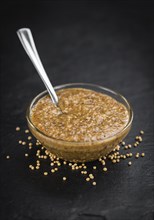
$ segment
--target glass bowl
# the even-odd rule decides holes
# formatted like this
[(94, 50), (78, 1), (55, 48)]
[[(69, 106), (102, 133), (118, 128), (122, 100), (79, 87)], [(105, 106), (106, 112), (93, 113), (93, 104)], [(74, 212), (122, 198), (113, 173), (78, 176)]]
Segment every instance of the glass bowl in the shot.
[(115, 99), (119, 102), (123, 104), (127, 109), (129, 114), (129, 118), (128, 122), (124, 128), (119, 132), (112, 136), (103, 140), (87, 142), (72, 142), (55, 139), (46, 135), (41, 131), (36, 128), (32, 122), (30, 116), (31, 110), (36, 103), (44, 96), (49, 92), (45, 91), (36, 96), (32, 101), (30, 105), (27, 110), (26, 115), (28, 126), (31, 132), (41, 143), (48, 151), (54, 154), (58, 157), (67, 161), (78, 162), (86, 162), (95, 160), (110, 153), (126, 136), (129, 132), (132, 124), (133, 116), (133, 112), (131, 107), (127, 100), (120, 94), (110, 89), (97, 85), (85, 83), (72, 83), (68, 84), (60, 85), (53, 88), (57, 91), (61, 89), (70, 88), (83, 88), (93, 90), (110, 96)]

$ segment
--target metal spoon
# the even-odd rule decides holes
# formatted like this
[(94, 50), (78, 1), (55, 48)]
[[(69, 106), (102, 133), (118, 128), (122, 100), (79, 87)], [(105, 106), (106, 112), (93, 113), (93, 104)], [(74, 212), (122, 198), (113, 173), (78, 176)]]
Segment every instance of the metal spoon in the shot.
[(17, 34), (26, 52), (36, 69), (44, 84), (54, 104), (58, 105), (58, 98), (54, 89), (48, 77), (40, 59), (34, 42), (32, 34), (30, 29), (26, 28), (22, 28), (17, 31)]

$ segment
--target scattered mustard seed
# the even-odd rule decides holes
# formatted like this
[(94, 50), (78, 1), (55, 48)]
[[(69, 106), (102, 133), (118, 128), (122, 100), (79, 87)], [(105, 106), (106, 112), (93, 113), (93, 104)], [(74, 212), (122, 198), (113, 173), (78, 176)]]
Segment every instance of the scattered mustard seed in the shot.
[(20, 131), (20, 127), (16, 127), (16, 131)]
[(51, 169), (51, 172), (54, 173), (56, 171), (53, 169)]
[(95, 186), (96, 184), (96, 182), (94, 182), (91, 184)]
[(25, 133), (29, 133), (29, 130), (27, 129), (26, 128)]
[(44, 176), (47, 176), (48, 174), (48, 172), (44, 172)]
[(128, 165), (131, 166), (132, 164), (131, 160), (130, 162), (129, 160)]
[(10, 159), (10, 156), (8, 155), (7, 154), (6, 159)]
[(122, 143), (123, 147), (125, 144), (124, 140)]
[(66, 181), (68, 179), (65, 177), (63, 177), (63, 181)]
[(145, 155), (145, 153), (141, 153), (141, 156), (144, 157)]
[(142, 129), (140, 132), (141, 135), (145, 133), (144, 132)]
[(106, 166), (105, 168), (104, 166), (103, 171), (105, 171), (106, 173), (107, 169)]
[(139, 153), (137, 153), (135, 157), (138, 158), (139, 158)]

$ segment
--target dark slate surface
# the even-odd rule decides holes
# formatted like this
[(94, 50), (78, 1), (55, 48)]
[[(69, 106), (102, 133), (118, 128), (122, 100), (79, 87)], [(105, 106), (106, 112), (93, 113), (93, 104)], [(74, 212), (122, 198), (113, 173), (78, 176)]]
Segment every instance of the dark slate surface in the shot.
[[(130, 1), (106, 2), (96, 1), (87, 2), (83, 1), (67, 2), (42, 1), (42, 3), (11, 3), (1, 7), (3, 14), (2, 20), (3, 24), (2, 42), (1, 83), (1, 154), (0, 158), (1, 166), (1, 194), (0, 215), (2, 220), (123, 220), (152, 220), (154, 216), (154, 201), (153, 196), (154, 184), (152, 175), (154, 146), (153, 137), (153, 61), (152, 5), (152, 1), (138, 2)], [(126, 160), (114, 166), (109, 164), (109, 172), (104, 174), (98, 171), (96, 179), (97, 183), (96, 187), (86, 184), (80, 176), (64, 169), (53, 176), (43, 177), (38, 173), (33, 174), (27, 169), (28, 163), (24, 157), (25, 149), (18, 146), (17, 142), (19, 138), (14, 130), (17, 125), (26, 128), (25, 111), (32, 98), (44, 89), (43, 85), (31, 63), (20, 44), (15, 31), (22, 27), (28, 27), (32, 29), (36, 44), (47, 72), (54, 85), (75, 82), (90, 82), (114, 89), (125, 95), (131, 103), (135, 115), (132, 129), (125, 142), (131, 142), (140, 129), (145, 130), (144, 142), (138, 151), (146, 154), (145, 158), (138, 160), (132, 159), (133, 165), (128, 168)], [(69, 177), (67, 183), (62, 183), (63, 171)], [(10, 160), (4, 159), (7, 154), (11, 156)], [(33, 154), (29, 159), (33, 161)], [(20, 136), (24, 138), (24, 134)]]

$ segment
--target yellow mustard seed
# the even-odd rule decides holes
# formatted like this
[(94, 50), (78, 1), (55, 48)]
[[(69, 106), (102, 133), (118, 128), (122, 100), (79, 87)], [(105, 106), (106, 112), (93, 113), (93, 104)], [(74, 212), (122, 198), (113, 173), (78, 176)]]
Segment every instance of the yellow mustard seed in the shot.
[(142, 131), (141, 129), (140, 134), (143, 135), (144, 133), (143, 129)]
[(139, 158), (139, 154), (135, 154), (137, 155), (134, 157)]
[(141, 153), (141, 156), (144, 157), (145, 155), (145, 153)]
[(20, 127), (16, 127), (16, 131), (20, 131)]
[(129, 157), (132, 157), (133, 154), (131, 153), (129, 153)]
[(18, 143), (21, 144), (22, 144), (22, 141), (20, 139)]
[(132, 147), (131, 143), (130, 145), (129, 143), (128, 148), (131, 149)]
[(54, 173), (56, 171), (53, 169), (51, 169), (51, 172)]
[(93, 174), (89, 174), (90, 179), (94, 179), (94, 178)]
[(10, 159), (10, 156), (8, 155), (7, 154), (6, 159)]
[(25, 157), (28, 157), (28, 155), (29, 154), (25, 153)]
[(122, 143), (123, 147), (125, 144), (124, 140)]
[(103, 160), (101, 161), (102, 165), (105, 165), (106, 164), (105, 160)]
[(30, 140), (33, 138), (30, 136), (29, 135), (27, 139)]
[(44, 175), (47, 176), (48, 174), (48, 172), (44, 172)]
[(138, 140), (140, 141), (138, 142), (142, 142), (142, 137), (140, 136)]
[(26, 128), (25, 133), (29, 133), (29, 130), (27, 129)]
[(66, 181), (68, 179), (65, 177), (63, 177), (63, 181)]
[(88, 176), (86, 179), (87, 182), (91, 180), (90, 179)]
[(124, 149), (128, 149), (128, 148), (127, 144), (124, 148)]
[(96, 170), (98, 168), (95, 166), (93, 166), (93, 169)]
[(93, 185), (95, 186), (96, 184), (95, 180), (92, 184)]
[(103, 171), (105, 171), (106, 173), (107, 169), (106, 166), (105, 168), (104, 166)]
[(24, 141), (23, 140), (22, 145), (26, 145), (26, 142)]
[(131, 166), (132, 164), (131, 160), (130, 162), (129, 160), (128, 165)]

